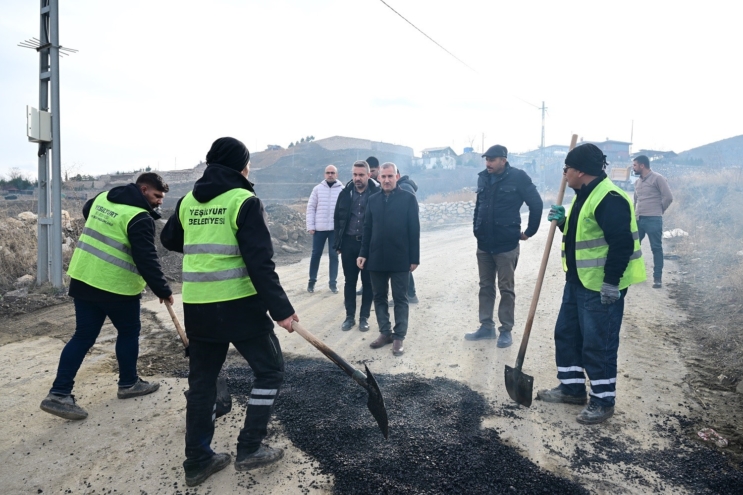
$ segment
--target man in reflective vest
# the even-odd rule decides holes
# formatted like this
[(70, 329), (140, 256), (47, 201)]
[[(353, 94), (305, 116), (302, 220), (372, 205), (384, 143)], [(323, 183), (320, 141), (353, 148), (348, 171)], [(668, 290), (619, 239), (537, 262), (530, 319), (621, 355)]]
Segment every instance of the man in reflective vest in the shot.
[(179, 200), (174, 214), (168, 221), (161, 235), (162, 243), (167, 249), (183, 253), (182, 292), (186, 332), (189, 338), (190, 364), (186, 420), (186, 459), (183, 463), (187, 486), (197, 486), (230, 463), (231, 457), (226, 453), (216, 453), (210, 448), (214, 432), (213, 414), (217, 391), (216, 382), (231, 343), (248, 362), (255, 376), (243, 428), (238, 437), (235, 470), (246, 471), (278, 461), (284, 455), (281, 449), (261, 445), (284, 374), (284, 361), (272, 319), (291, 333), (291, 322), (299, 320), (281, 285), (272, 260), (273, 248), (262, 203), (255, 195), (249, 180), (249, 153), (243, 142), (225, 136), (215, 141), (206, 157), (207, 168), (190, 193)]
[(566, 157), (564, 171), (568, 185), (575, 190), (576, 194), (567, 217), (563, 206), (553, 205), (547, 220), (556, 220), (563, 232), (562, 261), (566, 279), (562, 302), (555, 329), (555, 338), (558, 387), (537, 392), (537, 400), (581, 405), (586, 403), (586, 374), (590, 382), (590, 401), (577, 417), (580, 424), (595, 424), (603, 422), (613, 415), (616, 393), (617, 354), (626, 293), (629, 286), (644, 281), (646, 277), (632, 202), (626, 193), (613, 184), (604, 172), (606, 158), (598, 147), (588, 142), (573, 149)]
[(173, 302), (172, 293), (160, 268), (155, 243), (155, 220), (161, 217), (154, 209), (161, 205), (165, 194), (170, 189), (156, 173), (145, 173), (140, 175), (135, 183), (113, 188), (109, 192), (99, 194), (84, 205), (83, 212), (86, 222), (74, 252), (67, 272), (71, 279), (69, 293), (74, 300), (76, 316), (76, 331), (62, 351), (56, 377), (49, 394), (41, 403), (41, 410), (68, 419), (79, 420), (87, 417), (87, 412), (76, 404), (72, 391), (75, 377), (87, 353), (96, 340), (107, 316), (117, 330), (116, 355), (119, 367), (118, 398), (123, 399), (150, 394), (159, 388), (159, 383), (149, 383), (139, 378), (136, 367), (139, 349), (141, 292), (147, 284), (159, 299)]

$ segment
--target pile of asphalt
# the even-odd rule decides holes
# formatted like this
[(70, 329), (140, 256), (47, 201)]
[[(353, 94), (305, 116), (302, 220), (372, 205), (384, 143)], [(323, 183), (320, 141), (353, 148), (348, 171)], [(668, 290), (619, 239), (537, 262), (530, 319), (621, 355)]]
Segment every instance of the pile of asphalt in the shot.
[[(456, 493), (479, 494), (504, 493), (588, 493), (582, 487), (542, 469), (502, 442), (496, 430), (479, 428), (483, 417), (494, 412), (484, 397), (460, 383), (442, 378), (427, 379), (413, 374), (393, 375), (375, 374), (385, 398), (389, 419), (390, 438), (386, 441), (366, 406), (367, 393), (332, 363), (306, 358), (286, 360), (286, 379), (276, 404), (275, 414), (291, 442), (317, 461), (320, 473), (333, 476), (334, 492), (343, 494), (374, 493)], [(232, 394), (238, 404), (245, 405), (252, 385), (252, 373), (248, 367), (228, 367), (224, 371)]]

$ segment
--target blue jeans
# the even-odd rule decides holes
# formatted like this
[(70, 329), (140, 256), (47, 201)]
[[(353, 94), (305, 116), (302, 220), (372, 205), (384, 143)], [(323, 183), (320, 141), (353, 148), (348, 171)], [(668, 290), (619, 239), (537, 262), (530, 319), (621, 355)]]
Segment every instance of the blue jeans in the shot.
[(664, 263), (662, 243), (663, 225), (662, 220), (662, 216), (640, 216), (637, 221), (640, 244), (647, 233), (653, 256), (653, 273), (654, 281), (660, 281), (662, 277), (662, 272)]
[(586, 373), (590, 380), (590, 401), (605, 407), (614, 405), (616, 394), (617, 357), (619, 342), (619, 333), (623, 317), (624, 301), (626, 290), (622, 290), (620, 299), (613, 304), (602, 304), (599, 292), (586, 289), (580, 284), (566, 283), (561, 306), (555, 328), (555, 337), (557, 377), (560, 381), (560, 388), (569, 395), (586, 396)]
[(309, 282), (313, 284), (317, 281), (317, 277), (320, 261), (326, 241), (328, 245), (329, 269), (329, 287), (336, 287), (338, 270), (338, 253), (333, 249), (334, 239), (334, 231), (316, 231), (313, 235), (313, 243), (310, 263)]
[(76, 331), (62, 351), (56, 377), (50, 392), (60, 395), (68, 395), (72, 393), (75, 377), (87, 353), (94, 344), (108, 315), (118, 334), (115, 347), (116, 356), (119, 367), (119, 387), (128, 387), (134, 385), (138, 379), (136, 367), (138, 356), (141, 325), (140, 318), (140, 300), (107, 302), (97, 302), (74, 299), (76, 318)]

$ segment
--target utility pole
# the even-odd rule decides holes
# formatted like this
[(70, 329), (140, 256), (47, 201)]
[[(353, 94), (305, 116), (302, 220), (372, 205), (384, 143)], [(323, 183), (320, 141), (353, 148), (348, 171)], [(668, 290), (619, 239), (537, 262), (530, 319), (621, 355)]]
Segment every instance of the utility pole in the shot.
[[(35, 49), (39, 54), (39, 110), (28, 108), (28, 136), (30, 141), (38, 143), (38, 166), (37, 281), (38, 285), (50, 280), (54, 288), (63, 288), (62, 267), (62, 197), (60, 111), (60, 55), (68, 55), (77, 51), (59, 46), (59, 0), (40, 0), (40, 39), (32, 38), (19, 43), (21, 47)], [(49, 152), (51, 148), (51, 175), (49, 169)], [(44, 130), (44, 122), (50, 122), (49, 129)], [(40, 127), (32, 124), (35, 118)], [(51, 93), (51, 109), (48, 107)]]
[(541, 112), (541, 130), (540, 153), (540, 188), (544, 193), (546, 186), (546, 173), (544, 160), (545, 136), (545, 118), (546, 110), (545, 103), (546, 102), (542, 101)]

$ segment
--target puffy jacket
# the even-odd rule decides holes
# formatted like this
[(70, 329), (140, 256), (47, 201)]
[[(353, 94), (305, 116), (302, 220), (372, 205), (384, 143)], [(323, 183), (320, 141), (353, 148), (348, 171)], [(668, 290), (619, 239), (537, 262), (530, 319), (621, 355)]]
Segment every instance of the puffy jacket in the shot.
[(334, 230), (334, 219), (333, 219), (335, 207), (339, 194), (343, 189), (343, 185), (337, 180), (330, 186), (325, 179), (321, 183), (314, 187), (308, 201), (306, 212), (306, 222), (307, 230), (322, 231), (330, 231)]
[(530, 177), (523, 171), (513, 167), (507, 162), (504, 172), (495, 176), (495, 180), (491, 184), (491, 175), (485, 170), (478, 174), (477, 198), (473, 221), (473, 229), (478, 245), (478, 249), (495, 254), (513, 250), (518, 246), (521, 232), (521, 218), (520, 209), (523, 203), (527, 204), (529, 211), (528, 227), (523, 233), (530, 238), (537, 232), (541, 218), (543, 206), (542, 200)]
[[(342, 250), (342, 241), (351, 215), (352, 199), (351, 193), (356, 189), (351, 179), (345, 186), (339, 194), (334, 213), (334, 244), (333, 249), (337, 250)], [(379, 186), (370, 178), (367, 186), (370, 196), (380, 190)]]

